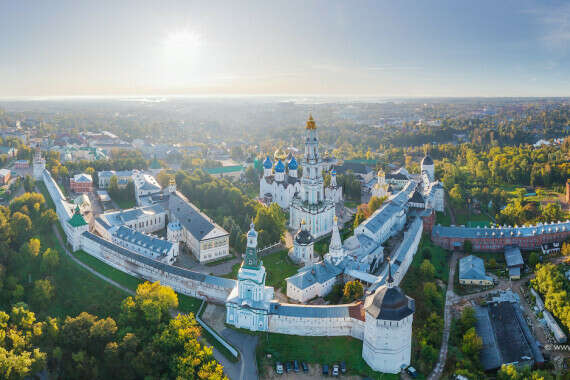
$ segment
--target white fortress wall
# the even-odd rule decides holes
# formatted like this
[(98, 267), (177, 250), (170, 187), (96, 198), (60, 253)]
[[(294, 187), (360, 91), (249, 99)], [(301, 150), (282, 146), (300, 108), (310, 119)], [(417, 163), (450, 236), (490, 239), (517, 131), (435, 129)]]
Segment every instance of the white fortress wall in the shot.
[(178, 292), (190, 296), (207, 300), (213, 302), (224, 303), (236, 281), (202, 274), (165, 264), (160, 262), (137, 254), (121, 247), (93, 234), (87, 232), (81, 235), (81, 247), (84, 251), (117, 269), (121, 271), (152, 282), (159, 281), (163, 284), (171, 287)]
[(65, 197), (61, 191), (61, 190), (47, 169), (44, 169), (42, 174), (44, 183), (49, 193), (56, 208), (56, 214), (57, 214), (63, 229), (66, 234), (68, 239), (71, 239), (72, 231), (71, 226), (66, 222), (72, 217), (72, 213), (71, 208), (73, 206), (65, 201)]
[[(362, 340), (364, 332), (364, 322), (354, 318), (348, 317), (335, 318), (313, 317), (300, 317), (286, 316), (274, 314), (269, 314), (269, 331), (275, 333), (305, 336), (350, 336)], [(308, 308), (309, 306), (303, 306)]]
[[(423, 222), (421, 218), (416, 218), (409, 227), (407, 231), (404, 232), (404, 238), (395, 255), (395, 261), (399, 261), (399, 265), (397, 269), (393, 274), (394, 280), (394, 286), (399, 286), (413, 260), (413, 258), (417, 251), (418, 246), (422, 236), (423, 230)], [(393, 262), (392, 265), (397, 264)]]

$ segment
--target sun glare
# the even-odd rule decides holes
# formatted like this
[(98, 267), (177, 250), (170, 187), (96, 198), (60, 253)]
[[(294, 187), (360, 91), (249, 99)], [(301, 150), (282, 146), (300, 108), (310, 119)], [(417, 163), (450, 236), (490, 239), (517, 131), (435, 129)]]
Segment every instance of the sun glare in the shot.
[(166, 36), (162, 43), (166, 57), (169, 61), (190, 63), (198, 58), (200, 50), (204, 47), (205, 42), (202, 36), (198, 33), (187, 30), (179, 30), (170, 33)]

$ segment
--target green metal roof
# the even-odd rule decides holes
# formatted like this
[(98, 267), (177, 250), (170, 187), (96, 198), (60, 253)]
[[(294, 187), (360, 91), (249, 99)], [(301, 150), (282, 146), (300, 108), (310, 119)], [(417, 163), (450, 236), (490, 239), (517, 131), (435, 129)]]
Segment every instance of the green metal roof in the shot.
[(74, 215), (69, 219), (68, 223), (73, 227), (79, 227), (87, 225), (87, 223), (84, 218), (81, 214), (78, 205), (75, 210)]
[(216, 174), (229, 173), (238, 172), (243, 170), (243, 166), (239, 165), (234, 165), (236, 166), (227, 166), (212, 168), (206, 168), (205, 171), (209, 174)]

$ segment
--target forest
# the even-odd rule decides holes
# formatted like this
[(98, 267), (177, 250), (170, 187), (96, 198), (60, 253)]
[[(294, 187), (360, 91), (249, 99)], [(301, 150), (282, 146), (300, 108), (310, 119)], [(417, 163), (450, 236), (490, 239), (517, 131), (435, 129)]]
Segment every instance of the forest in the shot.
[[(69, 283), (69, 278), (81, 269), (71, 263), (53, 237), (53, 227), (57, 222), (57, 216), (40, 193), (26, 193), (12, 200), (9, 207), (0, 206), (0, 332), (0, 377), (4, 379), (23, 379), (43, 372), (53, 378), (78, 379), (97, 379), (120, 378), (124, 379), (181, 378), (225, 379), (222, 366), (214, 360), (211, 347), (204, 346), (199, 340), (201, 332), (193, 314), (177, 314), (178, 297), (171, 288), (148, 282), (139, 285), (134, 296), (127, 297), (110, 286), (100, 284), (86, 297), (87, 286), (94, 286), (92, 276), (78, 273), (77, 283)], [(82, 294), (78, 297), (73, 288), (78, 288)]]

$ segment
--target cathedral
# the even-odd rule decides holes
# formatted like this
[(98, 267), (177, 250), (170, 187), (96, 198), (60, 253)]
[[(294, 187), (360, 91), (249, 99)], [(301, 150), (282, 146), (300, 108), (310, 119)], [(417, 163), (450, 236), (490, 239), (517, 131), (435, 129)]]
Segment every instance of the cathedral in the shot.
[(335, 202), (331, 199), (325, 196), (323, 172), (323, 162), (320, 156), (318, 146), (317, 128), (314, 120), (311, 115), (306, 123), (305, 140), (305, 156), (302, 162), (303, 166), (303, 174), (301, 179), (300, 190), (293, 198), (289, 207), (290, 213), (290, 228), (297, 231), (300, 227), (301, 221), (305, 222), (312, 236), (316, 239), (331, 232), (333, 225), (333, 220), (335, 213)]
[(264, 172), (260, 182), (260, 198), (267, 204), (275, 202), (283, 209), (288, 209), (295, 194), (301, 190), (301, 185), (297, 175), (298, 167), (298, 163), (296, 159), (293, 155), (286, 156), (282, 150), (278, 149), (274, 155), (275, 165), (268, 155), (263, 163), (263, 168)]

